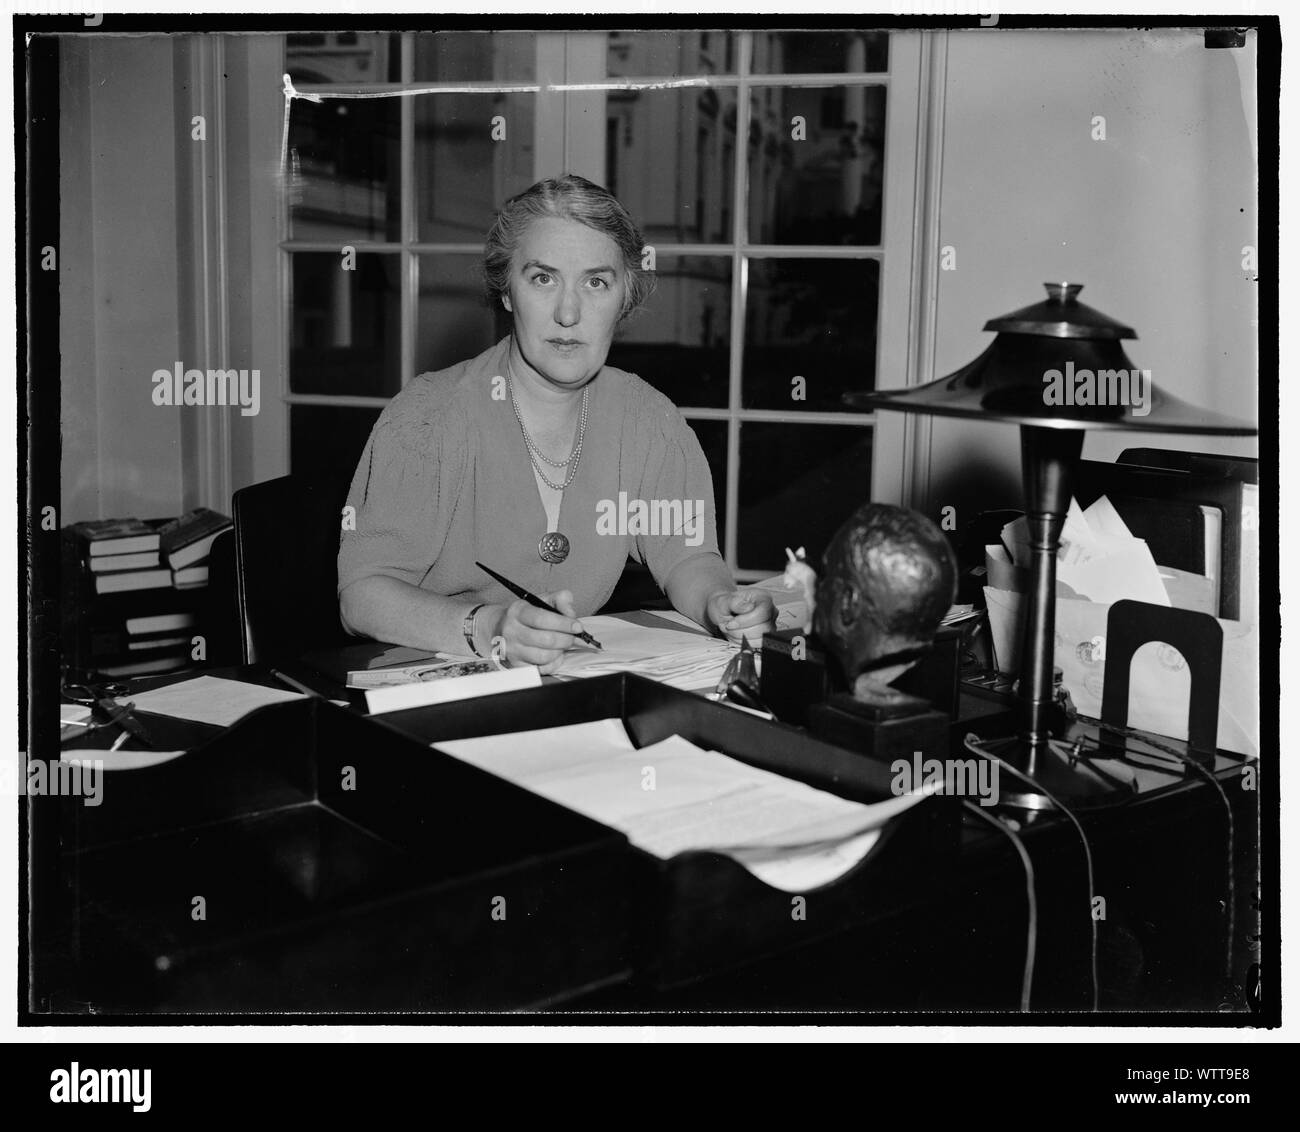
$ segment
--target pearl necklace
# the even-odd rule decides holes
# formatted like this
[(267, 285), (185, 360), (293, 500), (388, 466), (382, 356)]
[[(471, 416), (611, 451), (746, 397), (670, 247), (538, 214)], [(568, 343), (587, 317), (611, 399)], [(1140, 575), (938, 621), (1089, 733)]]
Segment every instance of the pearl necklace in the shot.
[[(513, 369), (509, 356), (507, 356), (507, 367), (510, 380), (510, 396), (513, 410), (520, 427), (532, 465), (543, 482), (554, 490), (562, 491), (570, 485), (576, 476), (582, 451), (588, 417), (590, 387), (584, 388), (576, 442), (569, 458), (564, 461), (553, 461), (541, 452), (526, 428), (514, 393), (514, 380)], [(540, 465), (539, 460), (555, 468), (570, 468), (564, 483), (557, 483), (551, 480)]]

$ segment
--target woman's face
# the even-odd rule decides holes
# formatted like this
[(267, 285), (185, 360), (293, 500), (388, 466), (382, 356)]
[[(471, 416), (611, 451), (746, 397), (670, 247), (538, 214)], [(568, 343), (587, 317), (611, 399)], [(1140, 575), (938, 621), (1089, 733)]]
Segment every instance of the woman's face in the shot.
[(606, 358), (625, 301), (626, 281), (622, 254), (612, 238), (579, 222), (550, 216), (532, 221), (520, 242), (512, 264), (509, 296), (502, 301), (513, 315), (515, 336), (524, 359), (543, 379), (558, 387), (580, 387), (598, 373)]

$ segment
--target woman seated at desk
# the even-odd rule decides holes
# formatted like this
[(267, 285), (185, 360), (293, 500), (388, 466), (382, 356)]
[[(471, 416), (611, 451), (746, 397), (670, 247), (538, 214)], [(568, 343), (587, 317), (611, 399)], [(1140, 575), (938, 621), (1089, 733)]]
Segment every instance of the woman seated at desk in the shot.
[[(348, 631), (397, 644), (487, 656), (494, 638), (503, 638), (506, 659), (554, 672), (587, 616), (607, 602), (631, 553), (647, 567), (675, 608), (702, 626), (736, 639), (772, 628), (774, 604), (764, 591), (739, 589), (718, 551), (711, 473), (695, 435), (671, 401), (636, 376), (604, 364), (617, 326), (644, 303), (655, 281), (641, 266), (643, 237), (621, 204), (607, 190), (571, 175), (538, 183), (505, 204), (487, 237), (484, 268), (490, 297), (513, 315), (513, 333), (475, 358), (413, 380), (382, 411), (362, 454), (347, 497), (356, 525), (342, 533), (338, 565), (341, 618)], [(476, 560), (550, 602), (561, 614), (533, 607), (487, 576)], [(645, 503), (643, 521), (627, 522)]]

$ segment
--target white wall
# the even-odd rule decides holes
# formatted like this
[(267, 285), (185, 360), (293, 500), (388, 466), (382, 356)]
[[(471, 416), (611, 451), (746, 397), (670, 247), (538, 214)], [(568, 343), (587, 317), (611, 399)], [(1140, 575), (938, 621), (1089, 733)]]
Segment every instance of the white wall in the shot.
[(181, 414), (153, 406), (151, 373), (179, 359), (180, 320), (178, 278), (172, 47), (167, 37), (66, 37), (61, 41), (60, 184), (48, 188), (61, 194), (59, 251), (62, 375), (62, 524), (101, 517), (174, 515), (182, 511), (183, 451)]
[[(60, 233), (62, 492), (61, 523), (120, 516), (167, 517), (201, 504), (229, 513), (231, 490), (284, 473), (287, 459), (278, 269), (282, 38), (274, 35), (223, 37), (221, 55), (211, 54), (217, 37), (196, 35), (111, 36), (90, 34), (61, 40)], [(250, 417), (231, 407), (154, 406), (152, 374), (182, 361), (186, 367), (258, 369), (261, 377), (260, 413)], [(198, 112), (205, 117), (206, 139), (195, 141), (190, 124)], [(224, 247), (224, 279), (218, 262)]]
[[(1256, 244), (1254, 126), (1254, 41), (1241, 50), (1206, 50), (1200, 31), (971, 31), (949, 34), (939, 242), (956, 251), (956, 270), (939, 272), (935, 377), (947, 374), (978, 355), (993, 337), (981, 330), (987, 319), (1043, 299), (1042, 281), (1065, 280), (1085, 284), (1080, 300), (1135, 328), (1139, 337), (1125, 346), (1136, 367), (1150, 369), (1156, 385), (1197, 404), (1256, 421), (1255, 284), (1241, 266), (1241, 248)], [(932, 427), (929, 507), (1020, 506), (1018, 438), (1011, 425), (976, 425), (935, 418)], [(1155, 446), (1256, 455), (1255, 440), (1094, 432), (1085, 439), (1085, 458), (1111, 460), (1126, 446)], [(1092, 119), (1105, 116), (1106, 141), (1092, 140)]]

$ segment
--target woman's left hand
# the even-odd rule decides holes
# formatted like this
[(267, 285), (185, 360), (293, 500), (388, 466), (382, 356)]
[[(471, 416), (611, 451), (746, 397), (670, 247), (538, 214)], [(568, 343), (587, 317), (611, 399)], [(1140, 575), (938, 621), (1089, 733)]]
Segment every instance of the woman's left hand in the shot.
[(732, 643), (739, 643), (742, 637), (748, 637), (752, 643), (758, 643), (764, 633), (771, 631), (775, 628), (776, 612), (773, 600), (767, 592), (757, 589), (736, 589), (716, 594), (708, 601), (706, 611), (710, 623), (718, 628)]

